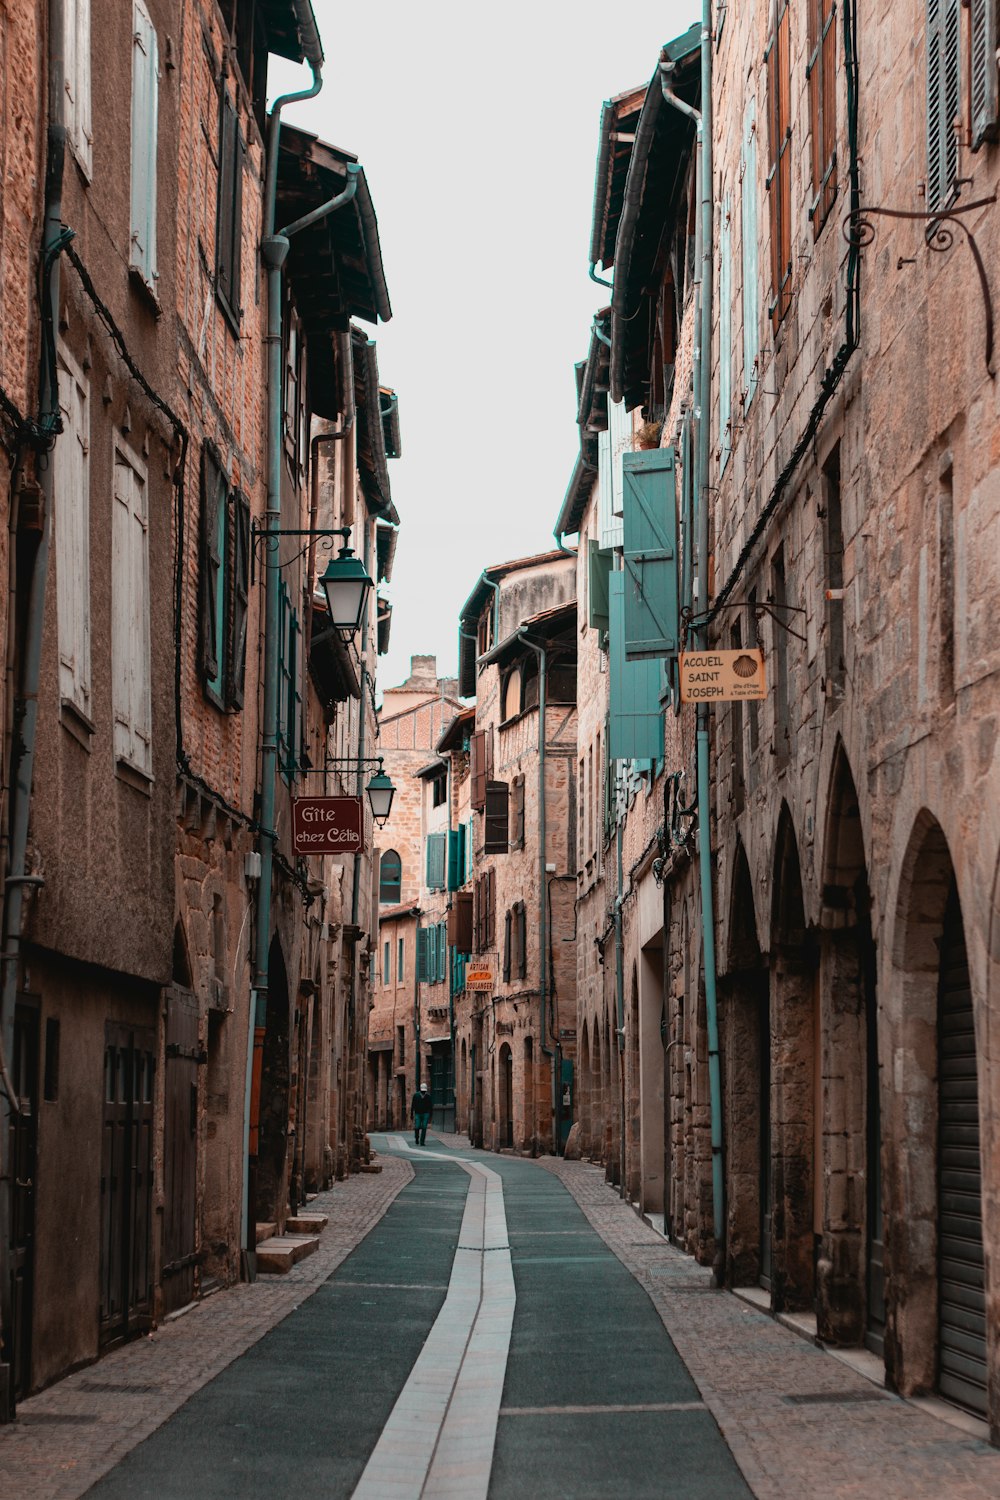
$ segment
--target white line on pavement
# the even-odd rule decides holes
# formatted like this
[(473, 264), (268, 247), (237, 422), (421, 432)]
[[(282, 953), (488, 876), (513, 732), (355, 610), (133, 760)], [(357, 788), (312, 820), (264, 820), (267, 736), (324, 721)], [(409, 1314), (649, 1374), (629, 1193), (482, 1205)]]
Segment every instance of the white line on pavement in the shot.
[[(471, 1178), (447, 1296), (355, 1490), (353, 1500), (486, 1500), (512, 1328), (515, 1297), (501, 1178), (493, 1169), (450, 1156)], [(388, 1137), (394, 1148), (399, 1138)]]

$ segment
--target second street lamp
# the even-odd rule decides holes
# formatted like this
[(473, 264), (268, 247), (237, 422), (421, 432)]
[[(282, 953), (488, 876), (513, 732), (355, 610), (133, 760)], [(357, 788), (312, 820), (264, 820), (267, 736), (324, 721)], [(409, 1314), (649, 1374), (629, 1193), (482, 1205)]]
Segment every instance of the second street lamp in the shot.
[(374, 820), (382, 828), (389, 816), (396, 787), (384, 770), (380, 760), (378, 772), (371, 778), (366, 789)]

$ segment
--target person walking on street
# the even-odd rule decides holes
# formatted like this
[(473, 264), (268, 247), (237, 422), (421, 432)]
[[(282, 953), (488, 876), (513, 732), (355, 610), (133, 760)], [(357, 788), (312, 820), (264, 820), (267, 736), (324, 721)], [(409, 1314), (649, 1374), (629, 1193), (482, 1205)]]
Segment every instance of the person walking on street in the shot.
[(425, 1144), (427, 1130), (432, 1108), (431, 1099), (425, 1088), (420, 1086), (413, 1096), (411, 1103), (411, 1115), (414, 1121), (415, 1143), (420, 1146)]

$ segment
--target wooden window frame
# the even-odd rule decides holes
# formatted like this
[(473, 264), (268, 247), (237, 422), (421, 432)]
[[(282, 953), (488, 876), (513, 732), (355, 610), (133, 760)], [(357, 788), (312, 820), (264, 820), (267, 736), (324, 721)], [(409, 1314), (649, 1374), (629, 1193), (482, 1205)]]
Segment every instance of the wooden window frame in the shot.
[(836, 142), (837, 34), (836, 0), (808, 0), (808, 43), (809, 53), (806, 69), (810, 116), (812, 195), (809, 211), (814, 237), (818, 237), (836, 200), (838, 187)]

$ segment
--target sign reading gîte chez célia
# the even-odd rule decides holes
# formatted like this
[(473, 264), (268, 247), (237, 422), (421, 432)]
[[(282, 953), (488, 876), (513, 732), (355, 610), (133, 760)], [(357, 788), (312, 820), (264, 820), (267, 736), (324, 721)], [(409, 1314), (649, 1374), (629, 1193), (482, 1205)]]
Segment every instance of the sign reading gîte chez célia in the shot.
[(763, 653), (758, 647), (745, 649), (693, 651), (682, 652), (680, 658), (680, 685), (682, 702), (761, 700), (767, 697)]
[(296, 855), (317, 855), (357, 853), (364, 849), (364, 824), (362, 799), (358, 797), (309, 796), (292, 799), (293, 827), (293, 847)]

